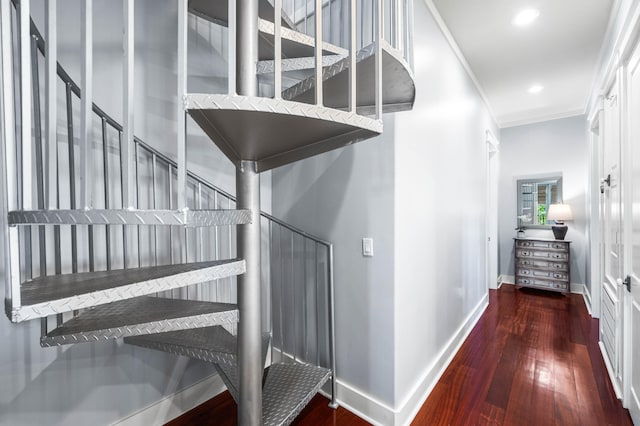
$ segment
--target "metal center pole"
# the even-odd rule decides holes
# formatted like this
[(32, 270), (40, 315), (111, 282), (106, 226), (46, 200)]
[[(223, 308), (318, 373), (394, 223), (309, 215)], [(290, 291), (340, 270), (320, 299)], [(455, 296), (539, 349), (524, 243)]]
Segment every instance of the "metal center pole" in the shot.
[(262, 425), (262, 381), (263, 369), (261, 351), (261, 315), (260, 250), (261, 246), (260, 235), (260, 181), (255, 162), (247, 161), (242, 161), (236, 172), (237, 209), (251, 209), (252, 223), (239, 226), (237, 239), (238, 247), (238, 257), (246, 260), (246, 273), (238, 277), (238, 300), (240, 315), (238, 338), (238, 362), (240, 385), (240, 395), (238, 407), (239, 425), (244, 426)]
[[(236, 180), (237, 209), (250, 209), (252, 217), (252, 223), (238, 226), (237, 246), (238, 256), (246, 261), (246, 273), (238, 277), (238, 303), (240, 315), (238, 334), (238, 361), (239, 383), (238, 418), (240, 426), (257, 426), (262, 424), (262, 381), (263, 369), (261, 351), (261, 290), (260, 269), (261, 265), (260, 216), (260, 183), (256, 161), (241, 161), (237, 167)], [(236, 87), (238, 95), (247, 96), (258, 96), (258, 89), (256, 71), (258, 56), (258, 0), (238, 0), (236, 14)]]

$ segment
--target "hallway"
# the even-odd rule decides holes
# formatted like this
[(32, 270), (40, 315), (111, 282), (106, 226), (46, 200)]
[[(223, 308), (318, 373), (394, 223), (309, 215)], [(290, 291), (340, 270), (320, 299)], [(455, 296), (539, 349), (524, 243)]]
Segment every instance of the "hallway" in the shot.
[[(412, 423), (416, 425), (619, 425), (632, 425), (627, 411), (615, 397), (597, 344), (598, 322), (589, 316), (581, 295), (575, 294), (564, 295), (527, 289), (516, 290), (512, 285), (504, 285), (498, 290), (490, 290), (490, 305), (447, 369)], [(226, 392), (170, 423), (171, 426), (194, 425), (231, 425), (235, 423), (235, 403)], [(341, 407), (337, 412), (328, 408), (326, 399), (317, 395), (296, 421), (296, 425), (357, 425), (367, 424)]]

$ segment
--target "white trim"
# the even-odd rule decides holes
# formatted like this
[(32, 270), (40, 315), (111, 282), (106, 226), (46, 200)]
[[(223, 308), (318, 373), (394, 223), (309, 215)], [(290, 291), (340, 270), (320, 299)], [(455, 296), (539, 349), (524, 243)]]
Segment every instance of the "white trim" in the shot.
[(416, 415), (456, 354), (479, 320), (482, 316), (489, 304), (489, 298), (487, 292), (471, 312), (436, 358), (423, 374), (422, 378), (414, 388), (409, 392), (409, 396), (399, 405), (395, 417), (394, 425), (409, 425)]
[(514, 285), (515, 283), (515, 276), (503, 274), (503, 275), (500, 276), (501, 281), (501, 285), (503, 284)]
[(610, 381), (614, 390), (615, 394), (618, 399), (621, 399), (622, 393), (619, 385), (614, 373), (607, 354), (606, 350), (602, 341), (599, 341), (598, 343), (601, 353), (603, 359), (608, 373)]
[(590, 316), (593, 317), (592, 308), (592, 297), (588, 288), (585, 284), (584, 284), (582, 293), (585, 304), (586, 307)]
[(486, 95), (478, 80), (447, 26), (432, 0), (424, 0), (425, 3), (437, 24), (440, 30), (449, 44), (456, 57), (457, 57), (463, 67), (474, 84), (488, 111), (494, 123), (497, 123), (500, 128), (500, 126)]
[(586, 114), (584, 108), (580, 108), (571, 110), (559, 112), (543, 114), (536, 116), (531, 116), (527, 117), (508, 120), (506, 121), (498, 122), (498, 124), (501, 129), (532, 124), (578, 116)]
[[(612, 25), (607, 28), (605, 43), (614, 40), (609, 58), (601, 57), (598, 69), (599, 71), (594, 80), (590, 94), (585, 107), (585, 112), (589, 114), (596, 106), (598, 96), (605, 95), (616, 76), (619, 66), (627, 60), (634, 45), (640, 29), (640, 2), (634, 1), (628, 12), (618, 34), (613, 34), (609, 33), (614, 29)], [(616, 2), (619, 3), (612, 9), (611, 25), (615, 19), (620, 13), (619, 6), (620, 2)], [(603, 44), (603, 56), (604, 54), (604, 42)]]
[(574, 282), (570, 283), (570, 292), (576, 294), (583, 294), (583, 290), (585, 286), (584, 284), (580, 283), (572, 283)]
[(162, 399), (112, 424), (112, 426), (132, 426), (158, 424), (163, 424), (181, 415), (216, 396), (225, 390), (226, 388), (220, 377), (214, 374), (192, 385)]
[[(416, 415), (450, 363), (487, 308), (489, 303), (488, 294), (485, 294), (440, 352), (436, 358), (426, 370), (416, 385), (408, 394), (407, 398), (395, 409), (339, 379), (337, 381), (337, 398), (339, 405), (366, 421), (374, 425), (408, 425)], [(329, 399), (329, 395), (324, 389), (319, 392)]]
[[(394, 420), (395, 413), (392, 408), (362, 391), (338, 379), (337, 382), (337, 396), (338, 404), (359, 417), (375, 426), (392, 425)], [(319, 392), (329, 399), (332, 397), (326, 391), (322, 390)]]

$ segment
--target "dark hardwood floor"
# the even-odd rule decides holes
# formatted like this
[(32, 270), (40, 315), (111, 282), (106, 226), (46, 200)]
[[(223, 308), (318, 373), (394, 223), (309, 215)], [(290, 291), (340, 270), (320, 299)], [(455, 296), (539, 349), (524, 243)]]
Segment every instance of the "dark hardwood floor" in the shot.
[[(412, 425), (616, 425), (632, 425), (629, 415), (616, 398), (597, 344), (598, 332), (598, 321), (589, 317), (581, 295), (569, 294), (564, 295), (527, 289), (518, 289), (507, 285), (496, 291), (490, 291), (490, 305), (445, 372), (414, 420)], [(202, 425), (236, 425), (236, 404), (226, 392), (167, 424), (171, 426)], [(328, 400), (317, 395), (293, 424), (300, 425), (362, 425), (368, 424), (343, 408), (334, 411), (327, 406)]]

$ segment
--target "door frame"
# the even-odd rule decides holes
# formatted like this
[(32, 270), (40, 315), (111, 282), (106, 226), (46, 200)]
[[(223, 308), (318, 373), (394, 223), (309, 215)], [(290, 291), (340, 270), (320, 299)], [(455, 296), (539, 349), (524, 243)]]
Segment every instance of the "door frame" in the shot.
[(598, 99), (596, 108), (588, 120), (590, 132), (589, 190), (587, 194), (590, 212), (588, 220), (590, 271), (590, 291), (583, 291), (583, 296), (592, 318), (600, 318), (601, 312), (601, 294), (603, 279), (604, 266), (603, 262), (604, 258), (603, 242), (602, 238), (603, 232), (603, 206), (604, 198), (600, 188), (603, 171), (603, 157), (602, 153), (603, 139), (602, 127), (604, 110), (603, 96)]
[(496, 289), (499, 287), (498, 280), (498, 198), (499, 173), (499, 140), (491, 130), (487, 129), (485, 133), (486, 149), (486, 200), (485, 241), (486, 245), (485, 266), (485, 278), (488, 289)]

